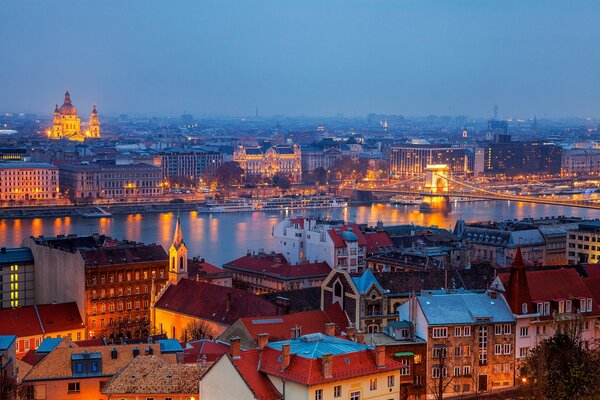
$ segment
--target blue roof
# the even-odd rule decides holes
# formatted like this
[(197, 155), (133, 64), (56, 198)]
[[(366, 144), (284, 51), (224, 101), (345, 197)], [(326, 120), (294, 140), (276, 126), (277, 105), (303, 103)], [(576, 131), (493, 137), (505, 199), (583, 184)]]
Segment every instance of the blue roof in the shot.
[(370, 348), (366, 345), (343, 339), (319, 333), (304, 335), (297, 339), (268, 343), (267, 346), (280, 351), (285, 343), (290, 345), (290, 353), (298, 355), (307, 358), (322, 358), (322, 356), (327, 354), (340, 355), (363, 351)]
[(63, 338), (45, 338), (40, 345), (36, 351), (38, 353), (48, 353), (52, 351), (57, 345), (63, 341)]
[(34, 264), (34, 259), (31, 250), (28, 248), (6, 248), (4, 252), (0, 251), (0, 265), (21, 264)]
[(375, 285), (382, 293), (385, 292), (375, 277), (372, 273), (370, 269), (366, 269), (360, 277), (352, 277), (353, 282), (358, 289), (359, 293), (363, 294), (367, 292), (371, 286), (371, 285)]
[(486, 293), (463, 292), (459, 293), (439, 294), (434, 292), (418, 296), (417, 299), (429, 324), (434, 325), (471, 324), (476, 324), (482, 322), (513, 322), (515, 321), (511, 310), (501, 296), (494, 299)]
[(358, 236), (354, 233), (350, 231), (343, 231), (342, 234), (342, 239), (345, 241), (358, 241)]
[(162, 340), (158, 340), (159, 346), (160, 344), (160, 349), (161, 353), (171, 353), (182, 352), (183, 350), (182, 346), (181, 346), (180, 342), (175, 339), (164, 339)]
[(0, 335), (0, 350), (7, 350), (15, 341), (17, 337), (14, 335)]

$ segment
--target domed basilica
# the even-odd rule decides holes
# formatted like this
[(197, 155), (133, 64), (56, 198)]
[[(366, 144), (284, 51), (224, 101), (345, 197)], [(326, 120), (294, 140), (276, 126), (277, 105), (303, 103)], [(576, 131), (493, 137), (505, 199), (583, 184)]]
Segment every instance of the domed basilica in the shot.
[(48, 138), (55, 139), (68, 138), (69, 140), (80, 141), (91, 138), (100, 138), (100, 127), (97, 110), (95, 104), (90, 117), (89, 128), (82, 132), (80, 119), (78, 116), (76, 107), (72, 103), (68, 90), (65, 94), (64, 104), (59, 108), (56, 104), (54, 112), (52, 129), (47, 131)]

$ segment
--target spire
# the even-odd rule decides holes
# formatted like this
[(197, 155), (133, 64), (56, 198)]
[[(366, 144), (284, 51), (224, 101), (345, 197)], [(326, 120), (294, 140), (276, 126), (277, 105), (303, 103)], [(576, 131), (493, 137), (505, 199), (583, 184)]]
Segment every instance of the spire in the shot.
[(66, 91), (65, 93), (65, 97), (64, 104), (71, 104), (71, 101), (69, 91)]
[(509, 278), (506, 289), (505, 297), (507, 302), (514, 314), (527, 314), (534, 311), (528, 309), (531, 305), (531, 297), (527, 280), (526, 266), (523, 260), (521, 249), (517, 248), (514, 260), (512, 264)]
[(177, 218), (174, 236), (173, 239), (173, 246), (177, 246), (183, 242), (183, 237), (181, 228), (180, 219), (179, 215), (178, 214)]
[(54, 112), (57, 113), (58, 113), (58, 106), (59, 105), (55, 104), (55, 108)]
[(97, 114), (97, 111), (95, 103), (93, 106), (92, 114)]

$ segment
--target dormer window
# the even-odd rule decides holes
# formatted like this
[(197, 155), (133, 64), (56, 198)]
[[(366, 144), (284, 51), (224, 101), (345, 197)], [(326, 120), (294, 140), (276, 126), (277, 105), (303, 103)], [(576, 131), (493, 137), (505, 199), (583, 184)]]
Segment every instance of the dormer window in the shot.
[(586, 310), (587, 312), (591, 312), (592, 310), (592, 300), (593, 299), (590, 298), (586, 299)]
[(558, 303), (558, 312), (559, 314), (563, 314), (565, 310), (565, 302), (562, 300), (561, 299)]
[(536, 313), (537, 311), (537, 314), (543, 315), (543, 303), (536, 303), (537, 308)]
[(565, 305), (565, 310), (567, 313), (571, 313), (572, 311), (572, 301), (570, 300), (566, 300)]
[(528, 314), (528, 308), (527, 303), (523, 303), (522, 306), (522, 314)]
[(550, 315), (550, 304), (549, 302), (545, 302), (544, 305), (544, 311), (542, 315)]

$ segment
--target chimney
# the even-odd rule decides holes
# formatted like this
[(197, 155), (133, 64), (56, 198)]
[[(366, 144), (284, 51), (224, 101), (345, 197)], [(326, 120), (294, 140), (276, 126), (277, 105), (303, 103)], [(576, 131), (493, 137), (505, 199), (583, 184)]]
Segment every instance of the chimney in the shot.
[(236, 337), (232, 337), (230, 340), (231, 350), (231, 355), (233, 359), (238, 359), (240, 358), (241, 346), (241, 338), (237, 336)]
[(133, 350), (133, 357), (137, 357), (140, 353), (140, 352), (139, 348), (135, 347)]
[(202, 371), (206, 370), (207, 366), (207, 361), (206, 354), (203, 354), (201, 360), (201, 369)]
[(113, 349), (111, 351), (111, 359), (116, 359), (118, 358), (118, 354), (117, 349), (113, 347)]
[(289, 330), (291, 331), (290, 336), (290, 337), (292, 340), (297, 338), (297, 327), (293, 327)]
[(361, 344), (365, 344), (365, 339), (364, 332), (362, 331), (357, 331), (356, 336), (356, 342)]
[(333, 377), (332, 370), (332, 354), (324, 354), (322, 357), (322, 363), (323, 375), (325, 379), (329, 379)]
[(348, 326), (346, 330), (347, 336), (350, 340), (354, 340), (355, 339), (355, 335), (356, 329), (354, 325), (352, 324), (349, 326)]
[(375, 347), (376, 359), (376, 366), (379, 368), (384, 368), (385, 366), (385, 346), (383, 345), (378, 345)]
[(325, 325), (325, 331), (326, 335), (331, 336), (335, 336), (335, 327), (336, 327), (335, 323), (328, 323), (326, 324)]
[(266, 345), (268, 343), (269, 337), (268, 333), (261, 333), (257, 335), (257, 348), (260, 350), (262, 350)]
[(284, 344), (282, 345), (281, 364), (281, 369), (282, 371), (286, 369), (290, 364), (291, 359), (290, 352), (290, 344)]

